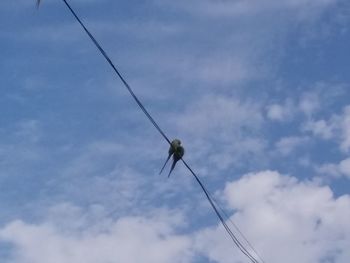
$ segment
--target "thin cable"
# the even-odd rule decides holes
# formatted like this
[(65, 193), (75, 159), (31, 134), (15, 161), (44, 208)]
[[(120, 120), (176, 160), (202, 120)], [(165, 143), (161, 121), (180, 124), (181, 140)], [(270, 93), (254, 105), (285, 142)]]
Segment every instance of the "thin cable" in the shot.
[(231, 224), (237, 231), (246, 242), (252, 250), (257, 256), (261, 261), (262, 263), (266, 263), (254, 247), (249, 241), (239, 228), (233, 221), (226, 213), (224, 210), (210, 193), (205, 187), (203, 183), (203, 186), (210, 197), (215, 205), (219, 208), (224, 216)]
[[(101, 46), (94, 37), (85, 26), (75, 12), (71, 7), (66, 0), (62, 0), (68, 8), (78, 22), (82, 27), (92, 41), (106, 60), (110, 65), (118, 76), (134, 99), (140, 108), (158, 131), (169, 144), (172, 144), (168, 138), (156, 122), (148, 112), (141, 102), (137, 97), (129, 85), (120, 73), (107, 54)], [(224, 219), (218, 210), (211, 197), (209, 193), (202, 183), (197, 175), (193, 171), (187, 163), (182, 159), (183, 163), (192, 174), (195, 178), (198, 183), (201, 187), (213, 209), (220, 220), (225, 229), (235, 244), (240, 250), (243, 254), (247, 256), (253, 263), (259, 263), (246, 249), (240, 242), (227, 225)]]
[(101, 46), (94, 37), (85, 26), (75, 12), (71, 7), (66, 0), (62, 0), (68, 8), (78, 22), (82, 27), (87, 34), (103, 56), (113, 69), (136, 102), (141, 109), (154, 126), (169, 144), (171, 143), (167, 136), (165, 134), (159, 126), (148, 112), (140, 101), (135, 94), (129, 85), (120, 73), (107, 54)]
[[(226, 213), (213, 196), (213, 194), (212, 196), (206, 187), (205, 187), (203, 183), (201, 183), (201, 185), (204, 189), (203, 190), (208, 193), (209, 197), (211, 198), (213, 202), (221, 211), (226, 219), (227, 220), (231, 223), (231, 224), (243, 238), (250, 247), (263, 263), (265, 263), (265, 262), (259, 254), (254, 247), (245, 236), (236, 224), (231, 219)], [(197, 175), (198, 179), (200, 178)], [(191, 172), (193, 172), (192, 170)]]
[[(252, 250), (257, 256), (260, 259), (262, 263), (265, 263), (264, 259), (262, 257), (257, 251), (254, 247), (249, 241), (238, 227), (233, 221), (225, 212), (220, 206), (216, 203), (221, 211), (227, 219), (231, 224), (238, 232), (243, 238)], [(214, 200), (213, 198), (214, 202), (216, 202), (215, 199)]]
[(196, 174), (186, 162), (185, 160), (181, 159), (184, 164), (187, 168), (192, 174), (193, 175), (205, 194), (207, 198), (213, 209), (217, 215), (225, 229), (230, 236), (233, 241), (236, 245), (241, 251), (244, 254), (254, 263), (259, 263), (246, 249), (237, 238), (231, 230), (227, 225), (221, 214), (219, 212), (212, 199), (211, 198), (209, 193), (199, 178)]

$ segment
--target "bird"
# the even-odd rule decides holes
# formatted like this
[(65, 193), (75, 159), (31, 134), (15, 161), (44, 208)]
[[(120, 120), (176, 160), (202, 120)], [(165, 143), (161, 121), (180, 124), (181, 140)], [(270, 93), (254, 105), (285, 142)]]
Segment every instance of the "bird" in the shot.
[(38, 9), (41, 2), (41, 0), (37, 0), (36, 5), (36, 6)]
[(184, 156), (184, 151), (185, 153), (184, 147), (181, 146), (181, 141), (178, 139), (174, 139), (171, 143), (168, 152), (168, 156), (159, 174), (161, 174), (172, 155), (173, 157), (173, 162), (170, 169), (168, 176), (169, 179), (170, 175), (175, 167), (176, 163)]

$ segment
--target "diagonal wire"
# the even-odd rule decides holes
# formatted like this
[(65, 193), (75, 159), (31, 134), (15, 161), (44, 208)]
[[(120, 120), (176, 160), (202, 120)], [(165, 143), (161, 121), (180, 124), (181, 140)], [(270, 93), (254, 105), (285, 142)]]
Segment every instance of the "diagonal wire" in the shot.
[(229, 216), (226, 213), (218, 204), (212, 196), (211, 197), (214, 202), (219, 208), (226, 218), (237, 231), (243, 238), (252, 250), (257, 256), (261, 261), (263, 263), (265, 263), (264, 259), (262, 257), (257, 251), (251, 243), (242, 232)]
[(75, 12), (71, 7), (66, 0), (62, 0), (71, 12), (80, 25), (82, 26), (84, 30), (101, 53), (113, 69), (136, 102), (141, 109), (147, 117), (159, 132), (170, 145), (170, 141), (168, 138), (159, 126), (148, 112), (143, 105), (139, 100), (129, 85), (120, 73), (107, 54), (101, 46), (94, 37), (85, 26)]
[(265, 262), (263, 259), (246, 237), (239, 228), (227, 214), (224, 210), (210, 193), (205, 187), (203, 183), (203, 186), (211, 199), (212, 199), (213, 203), (217, 206), (222, 213), (226, 219), (226, 220), (230, 222), (231, 224), (237, 231), (246, 242), (252, 250), (257, 256), (261, 261), (262, 263), (266, 263)]
[[(85, 26), (78, 16), (66, 0), (62, 0), (67, 7), (78, 22), (79, 23), (103, 56), (113, 69), (140, 108), (153, 125), (167, 142), (171, 144), (170, 140), (168, 138), (137, 97), (127, 82), (113, 63), (107, 54), (101, 46), (94, 37)], [(223, 217), (218, 210), (217, 206), (223, 211), (221, 207), (217, 204), (217, 202), (215, 206), (215, 201), (212, 197), (199, 178), (196, 174), (186, 162), (182, 158), (182, 161), (187, 168), (195, 178), (198, 183), (203, 191), (216, 214), (220, 220), (223, 226), (235, 244), (243, 254), (247, 256), (253, 263), (259, 263), (241, 243), (237, 238), (232, 231), (228, 226), (225, 221)], [(257, 255), (258, 255), (250, 244), (249, 241), (248, 243)], [(240, 231), (239, 231), (245, 239), (246, 239)], [(234, 225), (237, 229), (239, 228)]]
[(199, 178), (196, 174), (187, 163), (185, 160), (181, 159), (184, 164), (191, 173), (193, 175), (205, 194), (210, 204), (227, 232), (230, 236), (232, 240), (239, 249), (244, 254), (254, 263), (259, 263), (247, 250), (241, 243), (237, 238), (232, 231), (227, 225), (223, 217), (218, 210), (210, 194)]

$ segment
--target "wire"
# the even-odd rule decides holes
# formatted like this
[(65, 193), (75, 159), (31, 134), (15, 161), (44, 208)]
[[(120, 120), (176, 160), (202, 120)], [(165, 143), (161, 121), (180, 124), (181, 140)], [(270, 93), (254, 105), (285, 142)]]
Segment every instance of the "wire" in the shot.
[[(82, 27), (92, 41), (106, 60), (110, 65), (134, 99), (137, 104), (147, 117), (153, 125), (167, 142), (171, 144), (170, 140), (168, 138), (160, 127), (146, 109), (141, 102), (137, 97), (127, 82), (113, 63), (107, 54), (98, 42), (90, 32), (85, 26), (78, 16), (66, 0), (62, 0), (70, 11), (77, 21)], [(198, 183), (203, 191), (212, 207), (226, 231), (228, 233), (232, 240), (242, 253), (248, 257), (253, 263), (259, 263), (241, 243), (228, 226), (225, 221), (223, 217), (218, 210), (217, 205), (223, 212), (223, 210), (215, 201), (212, 197), (199, 178), (196, 174), (186, 162), (181, 158), (182, 161), (187, 168), (195, 178)], [(254, 249), (239, 230), (240, 233), (258, 256)], [(224, 214), (228, 219), (228, 217), (224, 212)], [(234, 225), (237, 229), (239, 228)]]
[[(265, 262), (258, 252), (256, 250), (254, 247), (245, 236), (239, 228), (233, 221), (226, 213), (224, 210), (210, 193), (207, 189), (205, 189), (212, 200), (215, 205), (220, 209), (227, 221), (229, 221), (231, 224), (237, 231), (246, 242), (252, 250), (257, 256), (261, 261), (262, 263), (266, 263)], [(205, 188), (204, 183), (203, 186)]]
[(75, 12), (71, 7), (66, 0), (62, 0), (66, 5), (78, 22), (83, 28), (92, 41), (99, 50), (100, 52), (110, 65), (118, 76), (122, 82), (134, 99), (138, 105), (144, 113), (154, 126), (169, 144), (171, 143), (167, 136), (165, 134), (159, 126), (148, 112), (143, 105), (139, 100), (129, 85), (120, 73), (107, 54), (101, 46), (94, 37), (85, 26)]
[(254, 247), (245, 236), (238, 227), (233, 221), (225, 212), (216, 202), (214, 198), (213, 200), (215, 204), (216, 203), (226, 218), (231, 224), (238, 232), (243, 238), (252, 250), (257, 256), (261, 261), (262, 263), (266, 263), (265, 262), (261, 256)]
[(208, 191), (203, 184), (199, 178), (196, 174), (186, 162), (185, 160), (181, 159), (184, 164), (187, 168), (192, 174), (193, 175), (205, 194), (207, 198), (213, 209), (217, 215), (225, 229), (235, 244), (241, 251), (244, 254), (254, 263), (258, 263), (258, 261), (250, 254), (233, 233), (226, 223), (222, 216), (219, 212), (210, 195)]

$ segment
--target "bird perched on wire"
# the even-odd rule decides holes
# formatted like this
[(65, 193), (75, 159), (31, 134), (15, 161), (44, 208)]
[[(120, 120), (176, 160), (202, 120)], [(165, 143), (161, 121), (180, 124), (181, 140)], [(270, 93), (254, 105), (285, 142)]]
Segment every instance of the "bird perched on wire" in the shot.
[(181, 141), (178, 139), (174, 139), (171, 143), (168, 152), (168, 156), (159, 174), (161, 174), (167, 163), (171, 157), (172, 155), (173, 157), (173, 162), (169, 172), (168, 177), (170, 177), (170, 175), (174, 168), (176, 164), (184, 155), (184, 149), (181, 145)]

